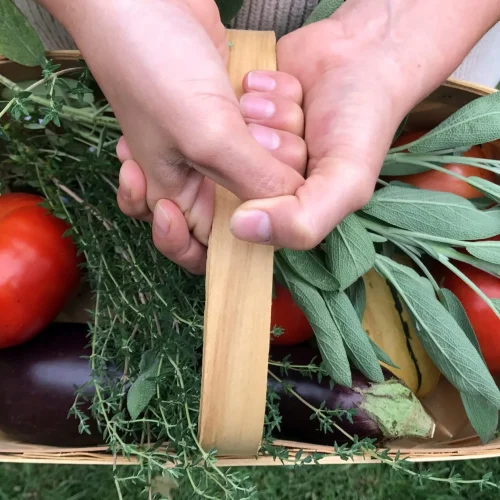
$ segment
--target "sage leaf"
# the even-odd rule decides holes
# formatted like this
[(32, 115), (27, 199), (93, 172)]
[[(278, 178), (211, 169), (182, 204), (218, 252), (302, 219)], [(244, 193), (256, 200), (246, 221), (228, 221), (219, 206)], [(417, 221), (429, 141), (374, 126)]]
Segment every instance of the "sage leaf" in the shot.
[(474, 187), (481, 192), (491, 200), (500, 203), (500, 186), (485, 179), (476, 176), (468, 177), (468, 183)]
[(221, 20), (223, 24), (228, 24), (237, 14), (241, 8), (245, 0), (215, 0), (219, 10)]
[(489, 212), (478, 210), (470, 201), (450, 193), (407, 188), (396, 186), (388, 186), (376, 192), (369, 203), (362, 208), (363, 212), (400, 228), (446, 238), (465, 240), (472, 240), (488, 238), (500, 234), (500, 214), (496, 212)]
[(323, 361), (325, 369), (334, 382), (344, 386), (350, 387), (352, 383), (351, 369), (342, 337), (333, 320), (324, 299), (318, 290), (300, 277), (288, 266), (281, 256), (276, 256), (275, 261), (277, 267), (276, 272), (277, 279), (287, 286), (296, 304), (302, 309), (313, 329)]
[(366, 305), (366, 292), (364, 280), (361, 276), (350, 286), (346, 289), (346, 293), (358, 316), (362, 322)]
[(355, 214), (350, 214), (326, 237), (327, 257), (327, 262), (329, 269), (340, 285), (340, 289), (344, 290), (370, 269), (372, 268), (375, 261), (375, 248), (368, 233)]
[(375, 243), (385, 243), (388, 241), (387, 238), (375, 233), (368, 232), (369, 235), (372, 242)]
[(403, 155), (407, 153), (403, 153), (401, 154), (397, 154), (389, 155), (384, 162), (381, 170), (380, 174), (384, 176), (392, 176), (409, 175), (423, 172), (429, 170), (429, 168), (425, 166), (412, 163), (405, 162)]
[(298, 251), (286, 249), (281, 249), (279, 252), (291, 268), (302, 278), (310, 284), (321, 290), (331, 291), (339, 289), (339, 282), (327, 268), (323, 264), (314, 251)]
[(393, 139), (393, 143), (400, 137), (403, 132), (408, 120), (409, 116), (410, 115), (406, 115), (402, 121), (400, 123), (394, 135)]
[(146, 408), (154, 395), (156, 391), (156, 381), (150, 372), (148, 372), (139, 376), (129, 389), (127, 396), (127, 408), (132, 420), (135, 420)]
[(463, 306), (456, 295), (446, 288), (441, 288), (441, 300), (443, 304), (453, 317), (481, 356), (482, 355), (478, 340)]
[(132, 385), (129, 390), (127, 396), (127, 408), (132, 419), (136, 419), (146, 408), (156, 392), (156, 382), (155, 378), (159, 365), (159, 360), (151, 349), (143, 353), (140, 363), (140, 375)]
[(0, 54), (13, 61), (22, 65), (29, 66), (35, 66), (43, 64), (45, 53), (43, 45), (37, 33), (29, 23), (23, 14), (12, 0), (0, 0)]
[(453, 317), (434, 295), (430, 294), (426, 288), (422, 289), (422, 279), (413, 269), (395, 262), (378, 254), (375, 266), (376, 270), (390, 282), (404, 301), (415, 320), (416, 331), (425, 349), (435, 364), (446, 377), (459, 391), (472, 395), (483, 395), (495, 408), (500, 408), (500, 392), (479, 353)]
[(364, 330), (358, 315), (351, 303), (347, 295), (343, 292), (323, 292), (322, 294), (331, 316), (337, 329), (342, 336), (346, 347), (347, 355), (357, 369), (363, 373), (370, 380), (376, 382), (384, 382), (384, 377), (379, 362), (368, 336)]
[(320, 0), (319, 4), (316, 7), (305, 21), (304, 26), (315, 22), (323, 20), (331, 16), (342, 4), (344, 0)]
[(470, 254), (484, 261), (491, 263), (500, 265), (500, 241), (493, 241), (489, 242), (484, 242), (484, 246), (467, 246), (466, 249)]
[(465, 393), (460, 393), (465, 410), (470, 422), (484, 444), (489, 443), (494, 436), (498, 427), (499, 419), (499, 410), (481, 395), (473, 395)]
[(9, 135), (7, 133), (1, 125), (0, 126), (0, 139), (5, 141), (9, 141), (10, 139)]
[(375, 353), (379, 361), (383, 362), (383, 363), (396, 369), (400, 369), (399, 368), (391, 359), (371, 338), (369, 338), (370, 342)]
[(414, 145), (409, 147), (409, 151), (416, 153), (425, 153), (433, 151), (463, 147), (486, 143), (500, 138), (500, 93), (496, 92), (493, 94), (475, 99), (452, 114), (449, 118), (442, 122), (435, 128), (416, 141)]

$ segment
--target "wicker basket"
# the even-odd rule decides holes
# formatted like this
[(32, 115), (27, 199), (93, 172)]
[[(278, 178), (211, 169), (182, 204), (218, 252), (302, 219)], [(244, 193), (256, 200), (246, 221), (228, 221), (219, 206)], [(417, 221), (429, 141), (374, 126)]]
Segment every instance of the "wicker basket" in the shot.
[[(264, 418), (267, 360), (269, 345), (269, 320), (271, 297), (272, 249), (236, 241), (231, 236), (227, 228), (228, 217), (240, 201), (221, 188), (217, 193), (216, 212), (210, 247), (207, 276), (207, 300), (200, 427), (200, 440), (205, 447), (215, 446), (221, 451), (219, 466), (281, 465), (271, 457), (256, 456)], [(483, 446), (468, 422), (459, 394), (442, 376), (439, 385), (422, 403), (436, 421), (435, 437), (425, 444), (409, 441), (392, 442), (390, 449), (398, 450), (411, 461), (419, 462), (494, 457), (500, 456), (500, 439)], [(132, 459), (112, 456), (105, 446), (92, 448), (53, 448), (14, 442), (0, 434), (0, 462), (23, 462), (40, 463), (132, 465), (137, 463)], [(432, 127), (469, 102), (495, 90), (450, 79), (413, 110), (407, 124), (408, 131)], [(232, 44), (229, 72), (236, 92), (241, 95), (241, 77), (250, 69), (275, 69), (275, 41), (273, 33), (232, 31), (228, 33)], [(37, 78), (41, 75), (39, 69), (24, 67), (0, 58), (0, 73), (15, 81)], [(48, 52), (48, 57), (61, 64), (62, 68), (73, 67), (79, 63), (79, 53), (75, 51)], [(278, 441), (292, 451), (302, 449), (307, 453), (319, 451), (333, 454), (333, 448), (296, 442)], [(322, 463), (346, 463), (334, 455), (323, 458)], [(75, 310), (67, 311), (64, 319), (75, 319)], [(370, 458), (356, 457), (355, 462), (373, 462)], [(252, 335), (245, 335), (251, 326)], [(238, 287), (238, 282), (244, 283), (245, 287)], [(230, 294), (224, 293), (229, 289), (235, 292)], [(236, 315), (241, 319), (235, 324)], [(229, 303), (227, 295), (231, 295), (232, 299)]]

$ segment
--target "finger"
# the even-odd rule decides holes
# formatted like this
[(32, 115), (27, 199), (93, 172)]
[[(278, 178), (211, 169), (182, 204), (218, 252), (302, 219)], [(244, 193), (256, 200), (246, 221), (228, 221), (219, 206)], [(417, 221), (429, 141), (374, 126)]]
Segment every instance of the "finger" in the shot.
[(254, 123), (289, 132), (302, 137), (304, 130), (304, 117), (302, 109), (299, 105), (289, 99), (274, 95), (271, 93), (259, 93), (251, 92), (243, 95), (240, 99), (240, 108), (243, 116), (247, 123)]
[(119, 187), (117, 195), (117, 200), (120, 210), (126, 215), (133, 218), (143, 220), (148, 222), (152, 222), (152, 214), (146, 202), (146, 192), (147, 186), (145, 177), (139, 165), (135, 161), (128, 159), (122, 165), (119, 176)]
[(270, 92), (274, 95), (290, 100), (301, 106), (303, 97), (302, 87), (298, 79), (288, 73), (276, 71), (253, 71), (246, 74), (243, 81), (243, 87), (245, 92)]
[(116, 146), (116, 153), (120, 162), (122, 163), (133, 158), (127, 143), (124, 136), (121, 136), (118, 141), (117, 145)]
[(255, 124), (249, 124), (248, 127), (254, 138), (264, 147), (270, 151), (275, 158), (292, 168), (304, 176), (307, 162), (307, 150), (305, 142), (302, 138), (292, 133), (281, 131)]
[(155, 209), (152, 229), (153, 241), (157, 249), (170, 260), (183, 267), (194, 274), (204, 274), (206, 267), (206, 248), (192, 236), (187, 225), (186, 219), (175, 203), (168, 200), (161, 200), (157, 202)]
[(252, 201), (242, 204), (231, 219), (231, 229), (236, 237), (246, 240), (271, 244), (275, 246), (301, 250), (314, 247), (344, 218), (367, 203), (371, 197), (382, 162), (398, 124), (403, 117), (392, 111), (390, 96), (385, 96), (381, 89), (376, 90), (367, 85), (346, 91), (336, 87), (331, 80), (317, 89), (318, 95), (308, 95), (309, 104), (306, 115), (308, 130), (306, 137), (310, 157), (307, 180), (303, 186), (299, 187), (294, 196)]

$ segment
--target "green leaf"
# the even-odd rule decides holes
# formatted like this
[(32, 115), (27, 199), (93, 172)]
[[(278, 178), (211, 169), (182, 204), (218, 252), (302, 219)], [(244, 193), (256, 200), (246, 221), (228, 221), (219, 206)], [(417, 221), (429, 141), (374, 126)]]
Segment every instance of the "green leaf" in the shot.
[(394, 368), (399, 369), (399, 368), (383, 350), (370, 338), (369, 337), (370, 342), (375, 353), (379, 361), (380, 361)]
[(485, 179), (476, 176), (468, 177), (468, 183), (474, 187), (481, 192), (491, 200), (500, 203), (500, 186)]
[(441, 288), (441, 301), (445, 307), (450, 313), (478, 352), (482, 356), (481, 350), (477, 338), (463, 306), (456, 295), (446, 288)]
[(472, 395), (465, 393), (461, 393), (462, 401), (468, 417), (473, 427), (478, 434), (482, 442), (486, 444), (491, 441), (497, 431), (499, 420), (499, 411), (487, 399), (480, 395)]
[(372, 268), (375, 261), (375, 250), (369, 234), (363, 226), (355, 214), (350, 214), (326, 237), (327, 253), (327, 261), (329, 269), (340, 285), (342, 291), (353, 283), (370, 269)]
[(130, 415), (133, 420), (137, 419), (141, 413), (145, 410), (154, 395), (156, 391), (156, 382), (149, 372), (139, 376), (129, 389), (127, 396), (127, 408)]
[(342, 4), (344, 0), (321, 0), (314, 10), (306, 20), (304, 26), (312, 23), (326, 19), (332, 15)]
[(5, 141), (9, 141), (10, 140), (9, 136), (2, 126), (0, 124), (0, 139)]
[(500, 213), (480, 211), (469, 201), (454, 194), (441, 192), (407, 188), (396, 186), (388, 186), (376, 192), (369, 203), (361, 211), (400, 228), (441, 237), (463, 240), (474, 240), (492, 237), (500, 233)]
[(425, 349), (436, 365), (449, 381), (461, 392), (473, 395), (482, 395), (497, 408), (500, 408), (500, 392), (479, 353), (453, 317), (447, 310), (427, 288), (422, 288), (422, 278), (411, 268), (399, 264), (378, 254), (375, 266), (376, 270), (385, 277), (393, 285), (415, 319), (417, 333)]
[(484, 261), (500, 265), (500, 241), (493, 241), (489, 242), (484, 242), (484, 246), (467, 246), (466, 248), (469, 253), (474, 256)]
[[(481, 439), (483, 443), (488, 443), (492, 438), (498, 427), (498, 411), (485, 397), (461, 393), (462, 401), (470, 422), (473, 427)], [(443, 288), (441, 291), (442, 302), (460, 326), (483, 359), (479, 343), (465, 311), (460, 301), (450, 290)]]
[(400, 137), (403, 132), (408, 120), (409, 115), (406, 115), (399, 125), (394, 135), (392, 143), (393, 142), (394, 142)]
[(416, 141), (414, 145), (409, 147), (410, 151), (416, 153), (424, 153), (446, 149), (450, 149), (486, 143), (500, 138), (500, 93), (496, 92), (490, 95), (478, 98), (461, 108), (435, 128)]
[(387, 176), (394, 176), (407, 175), (419, 173), (429, 170), (429, 168), (424, 166), (412, 163), (408, 163), (404, 161), (403, 155), (407, 153), (389, 155), (383, 164), (380, 175)]
[(279, 252), (290, 267), (302, 278), (310, 284), (321, 290), (331, 291), (339, 289), (339, 283), (329, 270), (325, 267), (318, 256), (314, 251), (298, 251), (286, 249), (281, 249)]
[(45, 53), (43, 45), (37, 33), (29, 23), (23, 14), (13, 2), (12, 0), (0, 0), (0, 54), (13, 61), (26, 66), (37, 66), (43, 63), (45, 57)]
[(296, 304), (302, 309), (314, 331), (316, 340), (323, 359), (324, 366), (332, 380), (341, 385), (350, 387), (352, 383), (351, 371), (347, 355), (341, 335), (331, 317), (327, 306), (319, 291), (301, 278), (288, 266), (281, 256), (276, 256), (275, 261), (277, 265), (276, 276), (289, 290)]
[(216, 0), (216, 3), (219, 9), (221, 20), (223, 24), (228, 24), (237, 14), (240, 10), (245, 0)]
[(323, 296), (328, 309), (337, 329), (343, 338), (347, 353), (349, 358), (357, 369), (363, 373), (370, 380), (376, 382), (383, 382), (384, 378), (379, 362), (368, 336), (364, 330), (358, 315), (351, 303), (347, 295), (343, 292), (323, 292)]
[(364, 279), (361, 277), (350, 286), (345, 291), (359, 318), (362, 321), (366, 304), (366, 293)]
[(148, 350), (143, 353), (139, 366), (141, 374), (131, 386), (127, 395), (127, 408), (132, 419), (136, 419), (147, 407), (151, 399), (156, 394), (156, 383), (155, 376), (159, 365), (159, 361), (153, 350)]

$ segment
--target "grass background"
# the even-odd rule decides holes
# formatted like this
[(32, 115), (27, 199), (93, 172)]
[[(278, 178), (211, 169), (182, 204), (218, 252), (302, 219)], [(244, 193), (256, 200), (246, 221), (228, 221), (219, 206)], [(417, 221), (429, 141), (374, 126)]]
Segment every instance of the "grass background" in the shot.
[[(296, 469), (285, 467), (258, 467), (244, 469), (258, 486), (259, 498), (277, 500), (379, 500), (452, 500), (456, 499), (491, 500), (500, 498), (499, 490), (481, 490), (476, 486), (468, 485), (456, 493), (445, 484), (427, 481), (421, 484), (405, 475), (401, 475), (384, 466), (378, 465), (342, 465), (338, 466), (307, 466)], [(83, 466), (11, 464), (0, 464), (0, 500), (118, 500), (111, 467), (105, 466)], [(457, 473), (468, 479), (481, 478), (486, 472), (493, 472), (493, 480), (500, 484), (500, 459), (413, 465), (414, 470), (432, 470), (434, 475), (444, 477)], [(147, 498), (141, 485), (133, 485), (127, 489), (125, 499)], [(189, 488), (181, 485), (171, 497), (175, 500), (185, 500), (194, 498)]]

